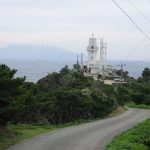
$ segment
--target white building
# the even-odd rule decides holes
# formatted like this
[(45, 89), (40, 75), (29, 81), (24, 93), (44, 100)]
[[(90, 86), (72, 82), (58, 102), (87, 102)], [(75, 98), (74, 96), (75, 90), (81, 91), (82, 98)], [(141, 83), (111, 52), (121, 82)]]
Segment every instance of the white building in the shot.
[(107, 68), (106, 67), (106, 52), (107, 46), (106, 48), (106, 43), (103, 42), (103, 39), (101, 39), (99, 44), (100, 46), (99, 48), (98, 46), (97, 39), (95, 38), (93, 34), (92, 35), (89, 39), (89, 43), (87, 47), (87, 61), (84, 62), (83, 65), (84, 72), (85, 76), (90, 76), (97, 79), (98, 75), (105, 76), (105, 72)]

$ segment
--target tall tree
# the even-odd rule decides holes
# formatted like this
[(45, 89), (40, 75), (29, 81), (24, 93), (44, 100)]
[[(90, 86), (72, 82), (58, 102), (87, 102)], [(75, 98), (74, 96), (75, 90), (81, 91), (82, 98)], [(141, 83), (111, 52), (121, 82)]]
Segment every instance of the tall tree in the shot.
[(150, 82), (150, 68), (145, 68), (142, 74), (142, 77), (145, 82)]
[(24, 80), (24, 78), (16, 78), (15, 80), (14, 76), (17, 70), (11, 69), (8, 66), (4, 65), (0, 65), (0, 125), (4, 125), (10, 120), (11, 120), (13, 113), (14, 115), (15, 107), (14, 108), (12, 104), (15, 103), (16, 96), (18, 96), (20, 94), (21, 90), (20, 86), (23, 84)]

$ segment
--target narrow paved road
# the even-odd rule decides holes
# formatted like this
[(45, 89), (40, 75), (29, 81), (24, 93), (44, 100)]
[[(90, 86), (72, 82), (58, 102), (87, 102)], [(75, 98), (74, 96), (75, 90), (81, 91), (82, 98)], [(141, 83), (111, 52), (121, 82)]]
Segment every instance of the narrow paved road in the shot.
[(129, 110), (122, 114), (122, 115), (111, 118), (106, 119), (76, 126), (71, 127), (62, 129), (41, 135), (27, 140), (25, 140), (9, 148), (8, 150), (102, 150), (104, 149), (104, 145), (108, 143), (112, 138), (114, 136), (132, 127), (138, 123), (150, 117), (150, 110), (136, 109), (129, 109)]

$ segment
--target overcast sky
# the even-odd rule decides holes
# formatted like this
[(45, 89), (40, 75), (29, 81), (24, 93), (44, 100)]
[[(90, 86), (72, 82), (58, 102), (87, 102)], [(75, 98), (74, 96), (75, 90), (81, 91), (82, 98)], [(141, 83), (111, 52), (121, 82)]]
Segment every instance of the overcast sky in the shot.
[[(146, 59), (150, 58), (150, 42), (141, 34), (129, 20), (114, 4), (111, 0), (0, 0), (0, 46), (2, 47), (13, 44), (24, 44), (41, 45), (45, 45), (61, 47), (67, 49), (71, 51), (79, 52), (83, 51), (84, 53), (88, 43), (88, 39), (93, 32), (97, 38), (103, 37), (108, 43), (108, 59)], [(145, 33), (150, 35), (150, 0), (117, 0), (117, 1), (142, 29)], [(144, 41), (139, 46), (139, 48), (132, 53), (130, 53), (143, 39)], [(139, 13), (135, 8), (136, 7), (142, 14)], [(133, 5), (128, 2), (131, 1)]]

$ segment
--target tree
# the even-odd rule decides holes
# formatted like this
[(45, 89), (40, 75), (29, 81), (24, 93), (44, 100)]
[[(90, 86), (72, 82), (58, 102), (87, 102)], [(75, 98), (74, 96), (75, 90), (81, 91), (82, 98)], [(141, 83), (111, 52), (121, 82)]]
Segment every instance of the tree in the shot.
[(23, 83), (25, 79), (23, 78), (16, 78), (15, 80), (14, 76), (16, 72), (16, 70), (12, 69), (5, 65), (0, 65), (0, 125), (4, 125), (10, 120), (11, 120), (13, 114), (14, 116), (15, 108), (14, 106), (13, 108), (13, 103), (15, 103), (16, 97), (17, 96), (21, 93), (21, 89), (20, 87)]
[(143, 81), (148, 82), (150, 82), (150, 68), (145, 68), (142, 74)]
[[(129, 76), (128, 77), (129, 72), (128, 71), (124, 71), (123, 70), (122, 75), (124, 78), (128, 78)], [(121, 76), (121, 70), (117, 70), (116, 73), (118, 76)]]
[(65, 67), (63, 67), (60, 71), (61, 74), (64, 75), (68, 74), (70, 70), (68, 67), (68, 65), (65, 65)]
[(13, 78), (17, 70), (11, 69), (5, 65), (0, 65), (0, 125), (5, 125), (8, 121), (12, 121), (16, 123), (50, 123), (55, 124), (78, 120), (79, 119), (91, 119), (99, 117), (103, 117), (109, 113), (115, 108), (116, 102), (113, 86), (105, 85), (99, 81), (99, 82), (95, 81), (95, 82), (91, 79), (86, 78), (81, 70), (74, 69), (70, 70), (67, 65), (59, 71), (61, 72), (54, 72), (48, 75), (42, 79), (37, 82), (39, 83), (24, 82), (25, 78)]
[(80, 71), (81, 69), (81, 65), (80, 67), (79, 63), (75, 64), (73, 66), (74, 69)]

